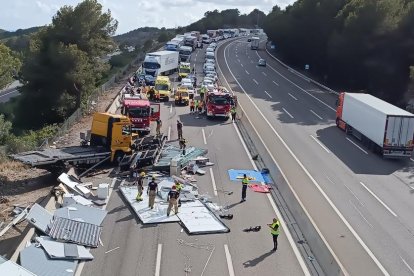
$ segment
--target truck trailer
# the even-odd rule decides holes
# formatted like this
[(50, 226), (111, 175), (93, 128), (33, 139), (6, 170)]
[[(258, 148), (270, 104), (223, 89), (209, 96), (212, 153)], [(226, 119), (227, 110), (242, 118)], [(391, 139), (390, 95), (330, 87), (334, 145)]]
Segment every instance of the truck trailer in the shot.
[(408, 112), (371, 95), (362, 93), (353, 93), (341, 92), (337, 101), (336, 120), (336, 125), (347, 133), (353, 135), (369, 148), (385, 157), (392, 158), (410, 158), (413, 152), (414, 120), (414, 114)]
[(146, 54), (143, 64), (143, 71), (145, 75), (150, 75), (156, 77), (159, 75), (168, 75), (172, 73), (177, 70), (179, 62), (179, 51), (159, 51), (155, 52)]
[(259, 42), (260, 38), (259, 37), (255, 37), (255, 36), (251, 38), (251, 50), (258, 50), (259, 48)]

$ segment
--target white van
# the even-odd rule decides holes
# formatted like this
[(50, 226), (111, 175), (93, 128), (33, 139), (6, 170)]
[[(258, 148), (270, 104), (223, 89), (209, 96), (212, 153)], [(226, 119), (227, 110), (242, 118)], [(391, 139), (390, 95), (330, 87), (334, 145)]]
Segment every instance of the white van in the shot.
[(215, 60), (215, 57), (214, 52), (206, 52), (205, 57), (205, 59), (211, 59)]

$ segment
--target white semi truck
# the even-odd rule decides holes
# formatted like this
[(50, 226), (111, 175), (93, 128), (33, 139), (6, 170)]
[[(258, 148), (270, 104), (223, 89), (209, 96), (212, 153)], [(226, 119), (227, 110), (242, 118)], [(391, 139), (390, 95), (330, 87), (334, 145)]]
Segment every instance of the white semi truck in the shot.
[(251, 38), (251, 50), (258, 50), (259, 48), (259, 42), (260, 38), (259, 37), (255, 37), (255, 36)]
[(338, 127), (344, 130), (347, 134), (351, 134), (368, 146), (369, 148), (385, 157), (394, 158), (399, 158), (403, 157), (410, 158), (412, 154), (414, 145), (413, 143), (414, 131), (414, 114), (408, 112), (371, 95), (362, 93), (353, 93), (341, 92), (337, 102), (336, 119), (336, 123)]
[(156, 77), (159, 75), (168, 75), (172, 73), (177, 70), (179, 62), (179, 51), (157, 51), (159, 52), (147, 53), (143, 63), (143, 73), (146, 75), (150, 75)]

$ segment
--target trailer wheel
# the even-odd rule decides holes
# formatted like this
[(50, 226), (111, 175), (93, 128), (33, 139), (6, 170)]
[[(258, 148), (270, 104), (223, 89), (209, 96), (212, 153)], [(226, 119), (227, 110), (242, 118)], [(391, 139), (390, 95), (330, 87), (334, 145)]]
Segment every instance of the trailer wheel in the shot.
[(119, 150), (117, 151), (116, 152), (114, 158), (114, 162), (117, 162), (115, 163), (120, 164), (125, 154), (123, 151)]

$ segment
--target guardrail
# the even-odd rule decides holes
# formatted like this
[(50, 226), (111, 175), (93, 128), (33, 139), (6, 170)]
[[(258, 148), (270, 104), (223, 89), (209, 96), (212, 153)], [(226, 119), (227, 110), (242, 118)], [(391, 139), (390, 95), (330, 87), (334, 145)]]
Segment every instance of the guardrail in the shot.
[(327, 91), (336, 95), (339, 95), (339, 92), (336, 91), (314, 80), (306, 76), (294, 69), (290, 67), (286, 64), (280, 60), (271, 53), (270, 52), (267, 47), (267, 44), (265, 44), (265, 49), (268, 54), (275, 60), (290, 71), (291, 72), (297, 75), (307, 81), (314, 84), (314, 85), (318, 86), (323, 89), (327, 90)]

